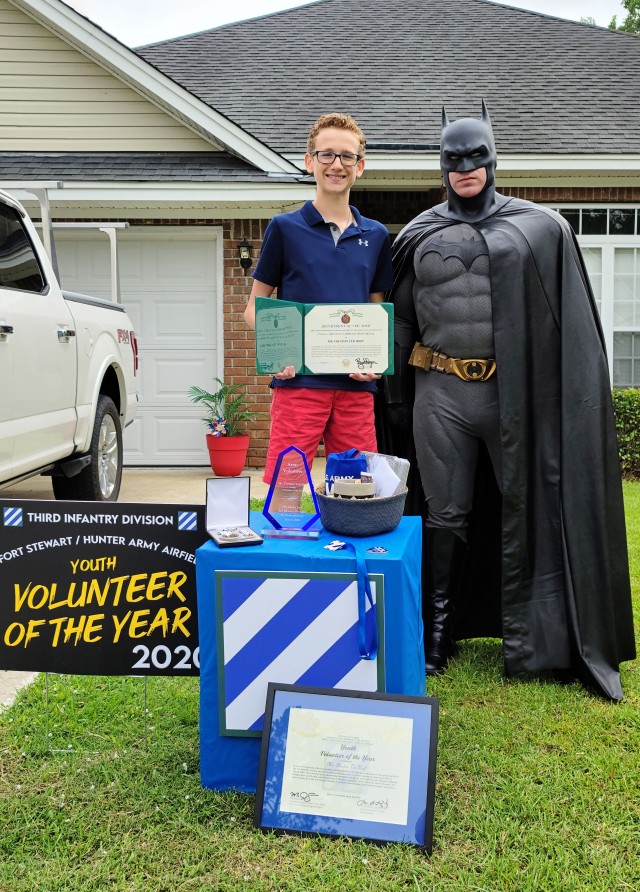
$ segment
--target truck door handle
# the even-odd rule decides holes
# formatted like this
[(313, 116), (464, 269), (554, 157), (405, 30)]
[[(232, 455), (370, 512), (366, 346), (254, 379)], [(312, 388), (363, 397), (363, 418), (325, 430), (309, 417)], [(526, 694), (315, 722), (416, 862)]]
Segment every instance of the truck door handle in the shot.
[(14, 328), (10, 325), (0, 324), (0, 338), (3, 338), (10, 334), (14, 333)]
[(59, 341), (64, 342), (68, 342), (71, 337), (75, 337), (76, 333), (74, 329), (60, 328), (57, 331)]

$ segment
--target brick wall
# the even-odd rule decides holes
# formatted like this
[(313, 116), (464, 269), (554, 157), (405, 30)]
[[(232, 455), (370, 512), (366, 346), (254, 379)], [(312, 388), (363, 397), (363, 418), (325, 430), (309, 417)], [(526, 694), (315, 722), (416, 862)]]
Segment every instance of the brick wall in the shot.
[(251, 245), (253, 266), (259, 255), (263, 236), (268, 220), (234, 220), (223, 222), (224, 289), (223, 296), (224, 331), (225, 381), (237, 383), (244, 385), (250, 398), (251, 408), (259, 414), (251, 426), (251, 440), (247, 461), (248, 467), (263, 467), (265, 458), (269, 431), (270, 376), (257, 376), (255, 369), (254, 333), (247, 327), (242, 315), (252, 286), (251, 268), (245, 276), (239, 262), (237, 245), (245, 239)]

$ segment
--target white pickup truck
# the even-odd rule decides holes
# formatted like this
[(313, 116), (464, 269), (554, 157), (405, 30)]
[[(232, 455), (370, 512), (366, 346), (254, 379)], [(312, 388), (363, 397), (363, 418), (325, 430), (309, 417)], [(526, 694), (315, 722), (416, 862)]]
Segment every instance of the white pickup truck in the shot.
[(123, 456), (122, 431), (133, 420), (137, 405), (138, 347), (131, 323), (123, 307), (110, 301), (60, 290), (51, 262), (22, 204), (0, 189), (0, 488), (38, 474), (50, 474), (56, 499), (116, 501), (120, 489)]

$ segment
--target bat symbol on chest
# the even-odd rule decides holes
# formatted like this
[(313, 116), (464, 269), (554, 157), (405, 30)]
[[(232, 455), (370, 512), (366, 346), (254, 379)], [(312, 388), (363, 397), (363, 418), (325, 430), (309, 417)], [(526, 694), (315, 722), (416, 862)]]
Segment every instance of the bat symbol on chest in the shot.
[(488, 250), (483, 239), (477, 240), (470, 238), (464, 238), (460, 241), (446, 241), (439, 236), (429, 241), (423, 255), (424, 256), (428, 253), (434, 253), (440, 256), (443, 262), (451, 258), (458, 258), (468, 271), (476, 259), (481, 256), (488, 256)]

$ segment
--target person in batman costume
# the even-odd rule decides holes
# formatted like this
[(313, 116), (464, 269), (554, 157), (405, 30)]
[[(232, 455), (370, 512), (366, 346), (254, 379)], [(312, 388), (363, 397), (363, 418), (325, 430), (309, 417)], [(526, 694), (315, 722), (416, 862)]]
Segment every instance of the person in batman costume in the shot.
[[(551, 671), (562, 680), (577, 679), (603, 697), (617, 701), (623, 696), (618, 664), (635, 657), (635, 649), (621, 480), (604, 339), (580, 250), (568, 222), (549, 209), (495, 191), (496, 150), (489, 116), (483, 101), (481, 119), (463, 118), (450, 122), (443, 107), (441, 165), (448, 201), (418, 215), (394, 242), (395, 374), (387, 383), (387, 447), (418, 460), (413, 493), (419, 489), (426, 520), (423, 607), (427, 674), (443, 671), (462, 637), (502, 637), (506, 675)], [(408, 452), (402, 446), (412, 430), (414, 440)]]

